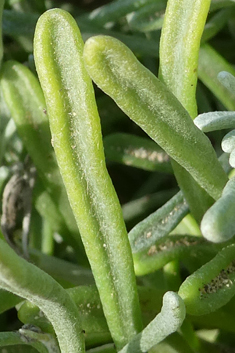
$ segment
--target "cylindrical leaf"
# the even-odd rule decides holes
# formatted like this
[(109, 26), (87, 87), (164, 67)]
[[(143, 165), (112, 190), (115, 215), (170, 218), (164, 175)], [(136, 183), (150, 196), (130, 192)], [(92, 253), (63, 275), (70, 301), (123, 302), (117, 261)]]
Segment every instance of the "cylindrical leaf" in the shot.
[(227, 241), (235, 235), (235, 217), (234, 219), (235, 211), (235, 178), (232, 178), (227, 184), (223, 191), (221, 198), (219, 198), (205, 214), (202, 220), (201, 225), (201, 230), (203, 235), (206, 239), (211, 241), (215, 243), (218, 243)]
[(84, 353), (84, 340), (78, 310), (76, 306), (64, 289), (50, 276), (35, 266), (17, 255), (4, 241), (0, 239), (0, 287), (9, 291), (19, 296), (27, 299), (39, 307), (51, 322), (53, 326), (57, 336), (62, 353)]
[(111, 96), (126, 114), (133, 120), (174, 159), (186, 169), (195, 179), (210, 195), (216, 199), (221, 195), (224, 186), (227, 180), (227, 177), (219, 164), (211, 144), (207, 137), (194, 125), (192, 120), (187, 112), (172, 93), (151, 73), (141, 65), (130, 50), (123, 44), (114, 38), (103, 36), (98, 36), (89, 39), (85, 44), (84, 53), (84, 57), (87, 69), (90, 75), (99, 87), (106, 93)]
[(234, 263), (235, 257), (235, 248), (234, 244), (221, 250), (214, 258), (192, 274), (182, 283), (178, 293), (181, 296), (185, 303), (187, 313), (193, 315), (203, 315), (214, 311), (226, 304), (235, 294), (235, 267)]
[(65, 11), (54, 9), (43, 14), (37, 24), (35, 36), (35, 60), (38, 73), (46, 101), (52, 135), (53, 144), (60, 169), (72, 208), (77, 221), (86, 251), (99, 292), (109, 328), (116, 345), (120, 348), (130, 340), (141, 328), (140, 312), (135, 281), (134, 270), (130, 247), (120, 205), (116, 194), (106, 169), (105, 164), (100, 125), (92, 83), (86, 71), (82, 58), (83, 44), (79, 30), (73, 18)]
[(142, 353), (146, 352), (154, 346), (160, 342), (169, 335), (177, 330), (182, 324), (185, 318), (185, 308), (183, 300), (175, 293), (170, 291), (165, 293), (163, 297), (163, 305), (161, 311), (149, 324), (141, 333), (135, 336), (133, 340), (124, 347), (119, 353), (130, 353), (128, 352)]

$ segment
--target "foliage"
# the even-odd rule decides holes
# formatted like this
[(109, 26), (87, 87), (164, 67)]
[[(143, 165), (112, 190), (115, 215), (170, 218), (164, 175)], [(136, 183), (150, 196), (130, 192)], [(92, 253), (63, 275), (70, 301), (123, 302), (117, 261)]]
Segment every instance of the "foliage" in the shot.
[(0, 0), (1, 28), (0, 58), (1, 62), (0, 85), (0, 160), (1, 220), (0, 247), (0, 352), (82, 353), (86, 352), (115, 353), (174, 352), (201, 353), (234, 352), (235, 244), (235, 189), (234, 182), (235, 152), (235, 77), (233, 48), (234, 38), (235, 4), (233, 0), (141, 0), (86, 1), (16, 0)]

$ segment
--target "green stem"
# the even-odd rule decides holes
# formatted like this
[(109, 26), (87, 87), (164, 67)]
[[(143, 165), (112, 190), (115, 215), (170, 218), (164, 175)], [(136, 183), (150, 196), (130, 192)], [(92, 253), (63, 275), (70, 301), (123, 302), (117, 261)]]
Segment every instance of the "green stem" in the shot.
[(79, 30), (73, 18), (63, 10), (50, 10), (41, 16), (36, 28), (35, 39), (35, 61), (40, 81), (45, 95), (49, 117), (53, 143), (59, 166), (73, 211), (78, 224), (85, 248), (100, 295), (106, 318), (114, 341), (119, 349), (141, 330), (140, 312), (135, 281), (133, 264), (130, 247), (120, 205), (105, 166), (105, 162), (101, 136), (101, 128), (91, 81), (85, 69), (82, 58), (83, 44)]
[(42, 238), (42, 242), (41, 246), (42, 252), (48, 255), (52, 255), (53, 254), (54, 246), (54, 241), (53, 236), (54, 234), (53, 229), (50, 224), (45, 218), (43, 221)]
[(68, 230), (65, 223), (61, 213), (60, 213), (57, 205), (53, 200), (51, 196), (45, 188), (41, 180), (37, 179), (35, 185), (33, 194), (34, 202), (35, 207), (38, 212), (42, 218), (46, 219), (46, 220), (50, 225), (52, 227), (53, 231), (59, 233), (66, 241), (66, 236), (64, 236), (64, 233), (68, 233)]

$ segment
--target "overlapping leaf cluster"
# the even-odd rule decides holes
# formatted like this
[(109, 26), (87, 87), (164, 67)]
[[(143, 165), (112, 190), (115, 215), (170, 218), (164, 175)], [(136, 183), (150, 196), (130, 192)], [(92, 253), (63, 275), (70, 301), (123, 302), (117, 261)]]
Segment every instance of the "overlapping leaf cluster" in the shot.
[[(0, 342), (0, 352), (125, 353), (152, 352), (181, 353), (234, 351), (235, 271), (235, 182), (233, 169), (235, 165), (235, 95), (234, 44), (235, 5), (233, 0), (124, 0), (102, 1), (0, 0), (1, 33), (0, 58), (1, 62), (0, 85), (0, 195), (17, 167), (26, 168), (26, 157), (37, 170), (30, 218), (29, 259), (21, 257), (21, 238), (25, 233), (23, 217), (19, 212), (19, 194), (14, 206), (18, 217), (12, 236), (18, 252), (13, 251), (0, 232)], [(1, 210), (7, 231), (7, 221), (5, 205)], [(9, 202), (4, 195), (3, 206)]]

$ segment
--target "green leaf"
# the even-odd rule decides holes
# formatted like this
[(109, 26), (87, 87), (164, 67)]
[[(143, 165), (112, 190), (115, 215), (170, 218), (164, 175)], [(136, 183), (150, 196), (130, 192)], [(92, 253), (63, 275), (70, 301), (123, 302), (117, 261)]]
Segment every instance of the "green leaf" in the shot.
[[(170, 199), (176, 192), (176, 189), (170, 189), (168, 190), (164, 190), (154, 193), (148, 194), (139, 198), (133, 200), (126, 203), (122, 205), (123, 216), (125, 221), (129, 225), (133, 223), (136, 224), (136, 221), (139, 220), (144, 219), (146, 215), (150, 215), (149, 214), (157, 209)], [(127, 222), (131, 222), (130, 224)]]
[(197, 116), (197, 109), (195, 96), (197, 81), (197, 75), (198, 57), (200, 42), (210, 5), (210, 0), (182, 0), (176, 1), (172, 0), (168, 0), (161, 37), (160, 46), (160, 65), (159, 74), (160, 78), (179, 100), (193, 119)]
[(231, 65), (214, 49), (208, 44), (203, 44), (200, 49), (199, 57), (198, 72), (198, 76), (199, 78), (221, 102), (225, 107), (226, 109), (234, 111), (235, 109), (235, 92), (233, 93), (228, 89), (224, 87), (224, 85), (218, 81), (218, 74), (222, 71), (226, 71), (235, 76), (235, 71), (232, 65)]
[[(37, 341), (32, 339), (27, 338), (22, 334), (21, 336), (20, 332), (0, 332), (0, 347), (3, 347), (2, 352), (0, 349), (0, 352), (4, 353), (4, 348), (6, 353), (8, 353), (8, 347), (10, 346), (15, 347), (15, 352), (18, 352), (19, 346), (22, 346), (28, 348), (25, 346), (30, 346), (35, 348), (37, 352), (44, 353), (51, 353), (54, 351), (49, 350), (45, 347), (43, 343)], [(54, 352), (58, 353), (58, 350)], [(27, 349), (26, 352), (28, 352)]]
[(185, 302), (187, 313), (191, 315), (204, 315), (215, 311), (227, 303), (235, 295), (235, 269), (234, 265), (235, 253), (235, 245), (233, 244), (223, 249), (210, 261), (197, 270), (192, 275), (188, 276), (181, 286), (178, 293)]
[(226, 25), (230, 18), (231, 17), (233, 16), (234, 12), (229, 8), (227, 9), (223, 9), (215, 14), (212, 18), (209, 19), (205, 26), (201, 41), (203, 43), (211, 39), (212, 38), (220, 32)]
[(235, 208), (235, 178), (231, 178), (228, 182), (225, 187), (222, 194), (221, 198), (219, 198), (205, 214), (202, 220), (201, 225), (201, 230), (203, 235), (206, 239), (215, 243), (218, 243), (227, 241), (235, 235), (235, 222), (234, 218)]
[(37, 79), (30, 71), (27, 67), (15, 61), (9, 61), (4, 63), (1, 74), (0, 82), (3, 92), (4, 98), (8, 106), (17, 128), (17, 130), (36, 168), (44, 187), (55, 204), (54, 208), (62, 219), (63, 227), (67, 230), (62, 233), (69, 242), (77, 249), (79, 244), (79, 252), (81, 259), (85, 257), (84, 251), (74, 217), (71, 210), (59, 170), (53, 149), (51, 143), (51, 136), (44, 97), (41, 88)]
[(224, 71), (220, 71), (217, 77), (220, 83), (222, 83), (223, 86), (231, 92), (229, 93), (235, 94), (235, 77), (231, 73)]
[(160, 342), (165, 338), (178, 329), (182, 324), (185, 318), (185, 308), (183, 300), (175, 293), (170, 291), (165, 293), (163, 297), (163, 303), (161, 311), (150, 323), (142, 332), (135, 336), (133, 340), (124, 347), (119, 353), (143, 353), (147, 351)]
[(157, 240), (164, 237), (169, 234), (184, 217), (188, 212), (188, 207), (183, 197), (182, 192), (179, 192), (163, 206), (155, 212), (136, 225), (129, 233), (129, 238), (133, 254), (148, 248), (154, 244)]
[(224, 136), (224, 137), (221, 143), (222, 150), (227, 153), (231, 153), (235, 148), (235, 130), (233, 130)]
[(33, 13), (17, 12), (19, 11), (9, 10), (4, 10), (3, 13), (3, 34), (15, 37), (15, 36), (22, 35), (31, 38), (33, 37), (35, 26), (38, 19), (38, 14)]
[(41, 270), (32, 264), (19, 257), (4, 241), (0, 239), (0, 287), (28, 300), (38, 306), (45, 314), (52, 324), (58, 339), (60, 348), (63, 353), (84, 353), (84, 339), (81, 326), (79, 314), (76, 306), (64, 289), (51, 277)]
[(84, 57), (87, 69), (90, 75), (97, 85), (106, 93), (111, 96), (125, 113), (134, 121), (174, 159), (185, 168), (202, 187), (213, 197), (217, 199), (221, 194), (227, 178), (219, 163), (209, 140), (195, 125), (187, 112), (172, 93), (158, 79), (139, 63), (131, 51), (123, 44), (114, 38), (102, 36), (97, 36), (88, 40), (85, 45), (84, 52)]
[[(193, 120), (197, 114), (196, 90), (197, 82), (197, 75), (198, 57), (201, 38), (209, 8), (210, 0), (178, 0), (180, 1), (168, 0), (160, 42), (160, 59), (159, 78), (178, 99), (190, 115)], [(202, 190), (203, 186), (191, 173), (194, 179), (189, 175), (190, 171), (178, 161), (173, 160), (172, 165), (178, 183), (187, 201), (191, 211), (197, 221), (200, 221), (205, 211), (213, 202), (209, 196), (212, 196), (208, 190)]]
[(53, 144), (60, 169), (68, 195), (81, 235), (101, 299), (104, 311), (112, 337), (119, 349), (129, 341), (141, 328), (141, 320), (131, 251), (119, 202), (106, 168), (105, 163), (100, 124), (92, 83), (86, 71), (82, 58), (83, 44), (79, 30), (73, 18), (65, 11), (56, 9), (45, 12), (39, 19), (35, 34), (35, 60), (36, 66), (45, 97), (52, 135)]
[(23, 300), (15, 295), (14, 294), (2, 289), (0, 289), (0, 314), (12, 308), (20, 302)]
[(91, 270), (86, 268), (69, 262), (59, 258), (53, 256), (49, 256), (33, 248), (30, 252), (30, 258), (33, 262), (36, 265), (55, 279), (60, 283), (61, 282), (69, 287), (76, 285), (93, 284), (94, 280)]
[(204, 113), (199, 115), (195, 118), (194, 122), (197, 127), (204, 132), (208, 132), (213, 131), (225, 129), (235, 128), (235, 112), (220, 111), (216, 111), (214, 112)]
[(172, 261), (191, 257), (196, 255), (195, 253), (199, 255), (201, 260), (208, 261), (216, 252), (216, 248), (211, 245), (211, 244), (201, 237), (196, 236), (180, 235), (171, 235), (160, 239), (146, 249), (133, 254), (136, 276), (142, 276), (158, 270), (164, 266)]
[(165, 0), (157, 0), (159, 1), (152, 2), (131, 13), (127, 16), (128, 23), (131, 29), (137, 31), (146, 32), (144, 33), (148, 32), (161, 29), (162, 27), (164, 16), (167, 1)]
[(126, 165), (135, 167), (146, 170), (153, 171), (158, 170), (164, 172), (173, 172), (170, 164), (168, 155), (155, 143), (149, 139), (129, 134), (123, 133), (116, 133), (108, 135), (104, 139), (104, 146), (106, 159), (109, 161), (122, 163)]
[[(98, 291), (95, 286), (83, 286), (79, 286), (65, 290), (67, 291), (79, 310), (83, 328), (85, 331), (85, 336), (86, 346), (92, 346), (104, 344), (110, 342), (111, 338), (104, 315)], [(140, 286), (138, 289), (143, 318), (146, 324), (148, 324), (160, 309), (163, 294), (163, 290), (159, 288)], [(39, 308), (31, 303), (27, 301), (21, 305), (18, 311), (18, 318), (24, 323), (29, 323), (38, 326), (44, 331), (49, 333), (53, 333), (53, 329), (46, 316), (41, 314)]]
[(0, 67), (2, 63), (3, 53), (4, 52), (3, 45), (2, 30), (2, 23), (3, 11), (5, 0), (0, 0)]
[(91, 349), (86, 352), (88, 353), (116, 353), (116, 350), (113, 344), (109, 344), (102, 346)]
[[(135, 10), (143, 7), (150, 3), (156, 2), (157, 1), (155, 0), (124, 0), (126, 1), (121, 0), (117, 0), (100, 7), (96, 8), (95, 10), (88, 14), (78, 17), (78, 22), (85, 19), (93, 24), (93, 23), (101, 27), (102, 27), (107, 23), (109, 23), (115, 21), (129, 13)], [(160, 1), (158, 0), (157, 0), (158, 3)]]
[(214, 11), (219, 9), (221, 8), (234, 6), (235, 4), (234, 5), (234, 0), (212, 0), (211, 2), (210, 11)]

